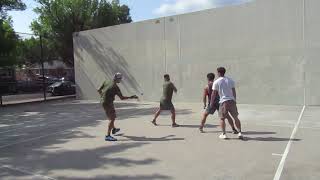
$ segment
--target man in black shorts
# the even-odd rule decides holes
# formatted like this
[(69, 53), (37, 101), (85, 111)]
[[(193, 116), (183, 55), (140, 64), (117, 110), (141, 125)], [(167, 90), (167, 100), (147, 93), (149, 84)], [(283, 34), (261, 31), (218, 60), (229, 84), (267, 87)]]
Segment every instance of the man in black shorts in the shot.
[[(214, 108), (210, 108), (210, 105), (212, 93), (213, 92), (212, 87), (215, 78), (215, 74), (213, 73), (208, 73), (207, 75), (208, 85), (205, 87), (203, 95), (203, 100), (205, 112), (203, 114), (200, 127), (199, 128), (200, 132), (204, 134), (204, 130), (203, 129), (205, 125), (206, 120), (209, 114), (213, 115), (216, 110), (219, 110), (219, 103), (220, 99), (219, 96), (216, 96), (215, 100), (214, 98)], [(232, 118), (228, 115), (226, 117), (229, 123), (232, 128), (234, 134), (238, 134), (238, 131), (235, 129)], [(208, 99), (208, 105), (207, 102), (207, 97)]]
[(165, 74), (164, 77), (163, 91), (163, 95), (160, 101), (160, 108), (158, 109), (152, 122), (155, 126), (157, 125), (156, 120), (160, 114), (162, 110), (169, 110), (171, 111), (172, 127), (176, 127), (180, 126), (175, 122), (175, 109), (173, 103), (172, 105), (172, 100), (173, 92), (177, 93), (177, 89), (174, 84), (170, 81), (170, 76), (167, 74)]
[(121, 130), (120, 129), (115, 127), (114, 123), (116, 118), (116, 112), (114, 106), (114, 102), (116, 94), (121, 100), (132, 99), (137, 99), (139, 98), (135, 95), (129, 97), (125, 96), (123, 96), (117, 84), (121, 82), (122, 78), (122, 74), (120, 73), (116, 73), (113, 78), (113, 81), (106, 81), (102, 84), (98, 90), (98, 92), (101, 96), (101, 102), (104, 109), (107, 117), (110, 121), (108, 127), (107, 136), (106, 134), (105, 140), (108, 141), (117, 141), (117, 139), (111, 136), (111, 131), (113, 135), (114, 134)]

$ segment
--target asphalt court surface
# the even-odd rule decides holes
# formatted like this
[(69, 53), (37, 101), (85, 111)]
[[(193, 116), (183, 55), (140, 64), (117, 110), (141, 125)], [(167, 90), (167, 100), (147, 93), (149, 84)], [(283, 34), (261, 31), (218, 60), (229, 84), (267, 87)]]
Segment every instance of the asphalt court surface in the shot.
[(178, 128), (171, 128), (170, 115), (166, 111), (158, 120), (159, 126), (155, 127), (150, 123), (158, 103), (138, 102), (116, 102), (116, 107), (118, 118), (115, 125), (122, 129), (117, 137), (119, 142), (105, 142), (104, 137), (107, 125), (104, 112), (99, 103), (91, 101), (62, 100), (55, 102), (28, 104), (0, 108), (0, 180), (55, 179), (78, 180), (96, 179), (101, 180), (114, 180), (131, 179), (135, 180), (196, 179), (207, 179), (248, 180), (265, 179), (298, 180), (305, 179), (316, 180), (320, 179), (320, 146), (318, 142), (320, 135), (320, 107), (256, 105), (238, 105), (240, 116), (245, 137), (243, 141), (237, 139), (236, 135), (231, 134), (229, 125), (227, 125), (229, 140), (222, 140), (218, 138), (220, 131), (218, 118), (216, 114), (207, 119), (206, 133), (199, 133), (198, 128), (202, 111), (202, 103), (176, 103), (177, 115), (177, 122), (182, 126)]

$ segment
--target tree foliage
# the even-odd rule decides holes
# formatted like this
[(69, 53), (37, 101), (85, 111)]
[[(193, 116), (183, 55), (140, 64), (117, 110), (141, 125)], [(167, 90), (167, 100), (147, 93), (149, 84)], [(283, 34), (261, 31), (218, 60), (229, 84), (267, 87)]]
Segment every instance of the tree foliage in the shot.
[(10, 17), (7, 17), (7, 11), (14, 10), (24, 10), (26, 7), (24, 3), (20, 0), (0, 0), (0, 67), (6, 67), (15, 65), (17, 63), (16, 58), (16, 50), (18, 39), (18, 37), (14, 31)]
[(36, 0), (41, 5), (34, 11), (39, 14), (39, 18), (31, 24), (32, 29), (36, 34), (43, 35), (49, 42), (48, 46), (58, 53), (59, 57), (69, 64), (73, 66), (73, 39), (72, 34), (75, 32), (91, 29), (131, 22), (130, 9), (125, 5), (120, 5), (119, 0), (114, 0), (110, 2), (106, 0)]
[(7, 14), (7, 11), (16, 10), (25, 10), (26, 6), (22, 1), (23, 0), (1, 0), (0, 3), (0, 16), (1, 18), (5, 18)]
[(16, 61), (16, 57), (15, 55), (18, 38), (14, 31), (12, 27), (11, 21), (10, 19), (4, 20), (5, 19), (0, 19), (0, 67), (6, 67), (15, 65)]

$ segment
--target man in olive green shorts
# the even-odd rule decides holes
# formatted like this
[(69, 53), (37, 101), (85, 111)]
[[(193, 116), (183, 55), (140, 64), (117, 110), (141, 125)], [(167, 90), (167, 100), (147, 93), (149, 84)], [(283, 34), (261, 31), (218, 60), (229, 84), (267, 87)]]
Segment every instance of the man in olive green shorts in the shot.
[(114, 123), (116, 118), (116, 112), (114, 106), (114, 102), (116, 94), (121, 100), (132, 99), (137, 99), (139, 98), (135, 95), (134, 95), (130, 97), (123, 96), (117, 84), (121, 82), (122, 78), (122, 74), (117, 72), (114, 76), (114, 77), (112, 82), (109, 82), (105, 81), (98, 90), (99, 94), (101, 95), (101, 99), (102, 105), (110, 122), (109, 122), (107, 135), (105, 138), (106, 141), (117, 141), (117, 139), (111, 136), (111, 131), (113, 135), (114, 134), (121, 130), (120, 129), (115, 127)]
[(163, 91), (163, 95), (160, 101), (160, 108), (158, 109), (152, 122), (156, 127), (157, 125), (156, 120), (160, 114), (162, 110), (169, 110), (171, 111), (172, 127), (179, 127), (179, 126), (175, 121), (175, 109), (173, 104), (172, 103), (172, 98), (173, 92), (177, 93), (177, 90), (175, 86), (170, 80), (170, 76), (167, 74), (165, 74), (164, 77)]

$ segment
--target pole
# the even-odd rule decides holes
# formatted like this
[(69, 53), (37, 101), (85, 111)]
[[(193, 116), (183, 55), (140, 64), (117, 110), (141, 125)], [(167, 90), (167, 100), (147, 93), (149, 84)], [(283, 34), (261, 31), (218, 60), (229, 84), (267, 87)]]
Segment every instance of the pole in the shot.
[(165, 68), (165, 73), (167, 73), (167, 56), (166, 41), (166, 19), (164, 16), (163, 20), (164, 18), (164, 27), (163, 25), (164, 29), (164, 54)]
[(43, 46), (42, 39), (42, 35), (40, 35), (40, 41), (41, 55), (40, 59), (42, 68), (42, 77), (43, 81), (42, 79), (43, 87), (43, 93), (44, 101), (46, 101), (46, 86), (45, 81), (44, 70), (43, 55)]

